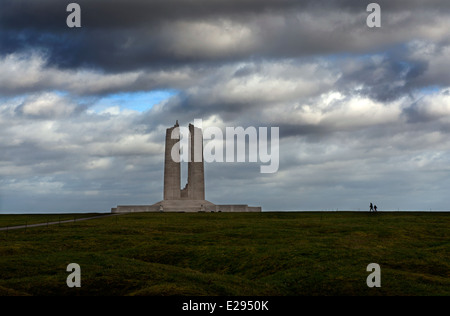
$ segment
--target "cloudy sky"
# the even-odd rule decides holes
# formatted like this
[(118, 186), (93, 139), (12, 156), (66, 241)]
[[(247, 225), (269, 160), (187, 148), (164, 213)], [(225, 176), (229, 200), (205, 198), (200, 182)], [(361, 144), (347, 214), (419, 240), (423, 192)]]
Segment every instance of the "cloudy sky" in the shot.
[(66, 6), (72, 1), (50, 0), (0, 0), (0, 213), (19, 212), (105, 212), (119, 204), (152, 204), (162, 199), (164, 133), (177, 119), (182, 126), (201, 118), (205, 127), (280, 127), (280, 168), (275, 174), (261, 174), (259, 163), (206, 163), (206, 198), (214, 203), (242, 203), (262, 206), (264, 210), (367, 210), (369, 202), (377, 204), (381, 210), (450, 210), (450, 8), (449, 0), (401, 0), (377, 1), (381, 7), (382, 28), (369, 28), (366, 24), (368, 1), (354, 0), (120, 0), (102, 0), (76, 1), (81, 7), (81, 28), (68, 28)]

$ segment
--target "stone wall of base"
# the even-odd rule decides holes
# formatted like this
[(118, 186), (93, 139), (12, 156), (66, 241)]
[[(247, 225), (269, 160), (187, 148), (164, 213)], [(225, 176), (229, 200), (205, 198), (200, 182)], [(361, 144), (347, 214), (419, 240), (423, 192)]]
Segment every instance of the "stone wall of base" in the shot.
[(246, 205), (216, 205), (216, 211), (219, 212), (261, 212), (261, 207), (253, 207)]
[[(216, 205), (211, 203), (207, 201), (204, 201), (204, 204), (199, 204), (198, 202), (193, 205), (192, 201), (185, 201), (185, 203), (178, 201), (175, 204), (172, 200), (171, 202), (162, 201), (151, 205), (131, 205), (119, 206), (111, 209), (111, 213), (124, 213), (147, 212), (161, 212), (162, 208), (162, 212), (260, 212), (262, 211), (261, 207), (254, 207), (246, 205)], [(161, 204), (163, 207), (161, 208)]]
[(117, 206), (116, 208), (112, 208), (111, 211), (113, 213), (125, 213), (144, 212), (155, 212), (159, 211), (159, 207), (155, 205), (141, 205), (143, 206), (137, 205), (131, 205), (129, 206)]

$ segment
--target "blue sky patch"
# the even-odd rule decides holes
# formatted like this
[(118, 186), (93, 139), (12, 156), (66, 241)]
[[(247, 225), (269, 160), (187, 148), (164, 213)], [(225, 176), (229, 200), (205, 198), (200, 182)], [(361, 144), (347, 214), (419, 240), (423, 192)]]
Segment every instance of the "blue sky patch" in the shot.
[(121, 111), (124, 110), (131, 110), (139, 112), (144, 112), (151, 109), (155, 105), (168, 99), (177, 94), (177, 90), (156, 90), (152, 91), (148, 91), (130, 92), (113, 94), (103, 97), (90, 108), (96, 112), (100, 112), (108, 108), (115, 107), (119, 107)]

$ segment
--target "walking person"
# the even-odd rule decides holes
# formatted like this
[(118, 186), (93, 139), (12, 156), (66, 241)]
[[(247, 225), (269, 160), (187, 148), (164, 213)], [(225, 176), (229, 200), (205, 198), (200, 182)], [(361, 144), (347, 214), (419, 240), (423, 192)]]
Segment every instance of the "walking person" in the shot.
[(370, 211), (368, 212), (373, 212), (374, 208), (373, 209), (373, 205), (374, 204), (370, 203)]
[(377, 212), (377, 207), (378, 206), (374, 205), (374, 212)]

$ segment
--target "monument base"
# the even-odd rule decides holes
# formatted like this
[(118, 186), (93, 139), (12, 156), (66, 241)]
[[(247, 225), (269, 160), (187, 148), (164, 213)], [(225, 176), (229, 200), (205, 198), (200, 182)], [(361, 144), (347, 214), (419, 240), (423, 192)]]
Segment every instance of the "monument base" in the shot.
[(217, 205), (205, 200), (163, 200), (152, 205), (131, 205), (119, 206), (111, 209), (111, 213), (122, 213), (145, 212), (261, 212), (261, 207), (253, 207), (246, 205)]

